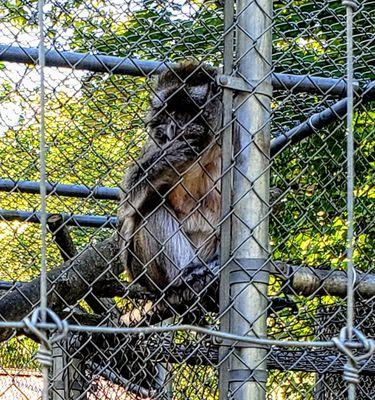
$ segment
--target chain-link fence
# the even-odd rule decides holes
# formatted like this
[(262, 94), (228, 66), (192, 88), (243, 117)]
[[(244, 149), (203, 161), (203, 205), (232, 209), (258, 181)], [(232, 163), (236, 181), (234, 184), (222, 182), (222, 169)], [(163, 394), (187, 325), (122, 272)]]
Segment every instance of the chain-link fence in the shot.
[(374, 257), (374, 101), (375, 7), (373, 1), (288, 1), (248, 0), (203, 1), (5, 0), (0, 4), (0, 260), (0, 355), (0, 398), (27, 399), (252, 399), (373, 399), (375, 395), (374, 314), (375, 277), (371, 263)]

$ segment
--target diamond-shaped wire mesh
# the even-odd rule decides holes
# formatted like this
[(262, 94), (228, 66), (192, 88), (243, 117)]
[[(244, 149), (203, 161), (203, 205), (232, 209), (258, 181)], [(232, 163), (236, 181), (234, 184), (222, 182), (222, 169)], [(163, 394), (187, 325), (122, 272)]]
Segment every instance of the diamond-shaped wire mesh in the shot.
[[(218, 252), (220, 236), (226, 235), (228, 217), (250, 232), (244, 241), (254, 234), (235, 206), (250, 194), (262, 206), (269, 202), (256, 185), (269, 172), (271, 184), (270, 210), (257, 222), (260, 226), (269, 217), (272, 269), (267, 304), (258, 319), (267, 314), (267, 336), (272, 339), (305, 341), (330, 340), (345, 325), (346, 293), (336, 271), (345, 271), (346, 225), (346, 112), (335, 108), (346, 92), (324, 89), (313, 76), (337, 79), (336, 85), (343, 84), (346, 71), (345, 7), (338, 1), (275, 1), (272, 22), (273, 64), (260, 81), (268, 80), (272, 71), (273, 92), (269, 120), (272, 140), (279, 139), (310, 118), (312, 129), (306, 140), (288, 143), (273, 153), (269, 167), (251, 182), (237, 164), (230, 168), (249, 188), (237, 197), (229, 216), (220, 216), (221, 182), (229, 171), (221, 171), (218, 162), (225, 128), (214, 127), (207, 109), (220, 102), (222, 91), (216, 80), (217, 69), (223, 66), (224, 39), (229, 33), (224, 28), (224, 6), (221, 1), (105, 0), (58, 0), (45, 2), (46, 65), (57, 59), (64, 68), (46, 67), (46, 115), (48, 199), (48, 255), (50, 307), (71, 324), (104, 327), (149, 327), (185, 323), (217, 329), (226, 311), (219, 310), (218, 285)], [(37, 1), (7, 1), (0, 4), (0, 217), (0, 321), (18, 321), (31, 314), (40, 301), (36, 281), (40, 271), (40, 200), (38, 196), (40, 91), (35, 49), (38, 45)], [(65, 340), (54, 345), (49, 389), (53, 399), (216, 399), (219, 395), (219, 371), (226, 365), (218, 348), (227, 350), (226, 358), (238, 359), (237, 347), (188, 330), (177, 332), (134, 335), (70, 331)], [(368, 337), (373, 338), (373, 302), (375, 279), (372, 273), (374, 221), (373, 217), (374, 181), (374, 86), (367, 86), (374, 77), (374, 3), (370, 0), (363, 0), (355, 14), (354, 38), (355, 76), (359, 86), (355, 109), (355, 265), (369, 285), (359, 291), (356, 324)], [(341, 377), (345, 357), (335, 349), (272, 346), (264, 352), (268, 362), (267, 399), (342, 399), (347, 393)], [(39, 399), (42, 385), (35, 336), (7, 329), (1, 329), (0, 399)], [(374, 398), (374, 357), (359, 367), (362, 373), (357, 399)], [(270, 29), (259, 32), (256, 38), (239, 25), (241, 9), (231, 29), (237, 29), (233, 50), (238, 50), (238, 34), (255, 43), (252, 52)], [(121, 193), (120, 222), (132, 212), (139, 227), (128, 236), (116, 224)], [(247, 133), (249, 146), (256, 142), (254, 133), (233, 115), (230, 124)], [(331, 124), (316, 128), (312, 115), (331, 111)], [(211, 140), (200, 149), (190, 132), (202, 129)], [(182, 77), (171, 64), (191, 60), (195, 67)], [(160, 156), (142, 164), (145, 141)], [(178, 150), (193, 158), (188, 168), (181, 168), (176, 160)], [(307, 75), (302, 84), (287, 84), (284, 74)], [(141, 209), (130, 193), (147, 194), (146, 208)], [(243, 74), (240, 59), (234, 61), (234, 74), (252, 84)], [(245, 98), (236, 90), (233, 97), (235, 115)], [(236, 294), (231, 300), (232, 311), (248, 322), (248, 316), (236, 307)], [(138, 180), (123, 180), (124, 173), (133, 169), (141, 173)], [(125, 255), (135, 261), (130, 272), (123, 269)], [(112, 236), (117, 227), (124, 244), (119, 248)], [(167, 82), (157, 86), (156, 76), (164, 69)], [(193, 191), (200, 178), (207, 181), (203, 192)], [(168, 264), (169, 271), (152, 271), (153, 265)], [(261, 96), (251, 93), (260, 108), (267, 108)], [(156, 172), (162, 163), (169, 175), (165, 179)], [(110, 61), (102, 56), (123, 57), (128, 61)], [(189, 236), (198, 221), (202, 230)], [(231, 255), (240, 272), (246, 268)], [(203, 82), (206, 96), (202, 102), (202, 88), (195, 81)], [(240, 151), (234, 145), (233, 158), (239, 158)], [(211, 151), (210, 163), (205, 159), (204, 151)], [(65, 261), (65, 269), (53, 269)], [(10, 59), (15, 48), (22, 51)], [(150, 114), (150, 96), (155, 107)], [(127, 64), (129, 73), (119, 71)], [(258, 7), (258, 2), (249, 2), (250, 7)], [(174, 100), (182, 109), (173, 109)], [(271, 17), (262, 9), (263, 18)]]

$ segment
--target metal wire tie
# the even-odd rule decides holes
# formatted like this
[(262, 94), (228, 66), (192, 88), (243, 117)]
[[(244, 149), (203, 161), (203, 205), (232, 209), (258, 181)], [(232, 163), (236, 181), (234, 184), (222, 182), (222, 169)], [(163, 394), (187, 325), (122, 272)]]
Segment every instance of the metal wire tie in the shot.
[(342, 5), (347, 7), (351, 7), (353, 11), (357, 11), (359, 9), (359, 5), (357, 1), (355, 0), (342, 0)]
[(348, 331), (347, 327), (343, 327), (340, 332), (339, 336), (332, 339), (332, 340), (338, 349), (340, 351), (347, 356), (348, 362), (344, 365), (343, 374), (344, 379), (349, 383), (359, 384), (359, 369), (358, 365), (361, 361), (369, 359), (373, 355), (375, 351), (375, 340), (368, 338), (359, 330), (355, 328), (352, 329), (352, 337), (355, 337), (362, 345), (366, 353), (359, 355), (355, 355), (352, 351), (348, 345)]
[[(44, 345), (44, 348), (39, 348), (36, 358), (42, 365), (48, 368), (52, 366), (52, 345), (57, 342), (65, 338), (68, 332), (68, 325), (66, 321), (61, 320), (55, 312), (50, 309), (42, 309), (41, 307), (37, 307), (33, 312), (30, 318), (26, 317), (22, 320), (25, 326), (25, 331), (30, 333), (34, 335), (39, 339), (40, 343)], [(57, 331), (52, 337), (48, 338), (44, 331), (38, 328), (38, 323), (42, 321), (42, 316), (45, 311), (46, 313), (46, 320), (51, 320), (56, 326)]]
[(234, 258), (230, 263), (228, 267), (229, 269), (229, 283), (230, 285), (238, 283), (249, 283), (249, 281), (252, 283), (266, 284), (267, 285), (269, 281), (268, 276), (269, 276), (268, 265), (269, 263), (267, 259), (255, 258)]
[(266, 383), (267, 381), (267, 371), (262, 369), (234, 369), (229, 371), (229, 382), (256, 382)]

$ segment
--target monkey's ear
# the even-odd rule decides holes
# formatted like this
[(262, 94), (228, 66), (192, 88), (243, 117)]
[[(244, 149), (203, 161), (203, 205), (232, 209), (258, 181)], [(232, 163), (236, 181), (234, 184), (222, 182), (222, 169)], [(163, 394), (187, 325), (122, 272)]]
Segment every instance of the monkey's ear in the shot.
[(193, 100), (198, 104), (203, 104), (205, 99), (206, 99), (209, 91), (209, 86), (210, 85), (206, 84), (205, 85), (193, 86), (188, 88), (187, 90), (188, 94), (191, 98)]
[(154, 95), (151, 99), (151, 107), (154, 109), (158, 109), (162, 108), (164, 103), (165, 97), (162, 92), (158, 92), (158, 93)]
[(152, 108), (156, 109), (160, 109), (166, 106), (166, 100), (171, 98), (171, 97), (178, 89), (177, 85), (176, 87), (165, 89), (160, 90), (160, 89), (156, 90), (156, 93), (152, 96), (151, 100), (151, 104)]

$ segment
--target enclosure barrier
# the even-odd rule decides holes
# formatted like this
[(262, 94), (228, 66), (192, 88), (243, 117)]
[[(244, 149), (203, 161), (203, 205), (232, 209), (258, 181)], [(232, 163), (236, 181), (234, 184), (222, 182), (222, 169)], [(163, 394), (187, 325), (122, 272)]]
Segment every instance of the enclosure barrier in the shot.
[[(40, 209), (30, 195), (41, 193), (42, 206), (40, 211), (21, 211), (3, 196), (0, 217), (5, 229), (14, 229), (16, 241), (21, 239), (23, 225), (16, 221), (42, 224), (42, 273), (17, 278), (3, 267), (0, 285), (0, 338), (6, 343), (13, 335), (23, 333), (42, 344), (37, 356), (44, 370), (43, 399), (109, 398), (116, 389), (117, 397), (130, 395), (136, 398), (197, 398), (243, 399), (288, 398), (291, 389), (295, 398), (340, 399), (347, 394), (337, 377), (344, 372), (349, 398), (371, 398), (375, 395), (373, 321), (374, 274), (363, 268), (361, 272), (354, 270), (353, 260), (368, 266), (367, 196), (372, 196), (367, 181), (360, 175), (361, 189), (353, 186), (353, 159), (355, 150), (359, 159), (368, 160), (372, 142), (363, 134), (363, 146), (353, 147), (353, 106), (358, 114), (355, 122), (371, 130), (371, 103), (375, 95), (373, 76), (364, 50), (361, 56), (370, 72), (353, 82), (352, 17), (363, 12), (365, 22), (371, 26), (371, 18), (352, 1), (342, 2), (347, 11), (347, 78), (325, 78), (312, 75), (275, 73), (272, 66), (271, 29), (287, 42), (289, 16), (301, 13), (303, 32), (310, 34), (309, 40), (292, 39), (319, 58), (334, 42), (324, 41), (312, 28), (303, 6), (290, 1), (291, 12), (286, 16), (283, 4), (276, 2), (274, 20), (271, 1), (225, 0), (223, 31), (215, 36), (223, 42), (223, 66), (213, 83), (222, 89), (223, 120), (220, 143), (222, 149), (221, 194), (221, 218), (213, 231), (220, 229), (220, 283), (217, 276), (205, 275), (204, 267), (184, 276), (184, 286), (176, 290), (172, 283), (167, 287), (145, 288), (146, 267), (153, 261), (145, 262), (142, 274), (131, 283), (122, 273), (121, 252), (115, 235), (102, 241), (103, 228), (117, 229), (119, 224), (110, 202), (128, 194), (128, 189), (97, 184), (94, 166), (85, 169), (88, 184), (61, 184), (72, 177), (50, 179), (45, 173), (56, 174), (57, 165), (43, 163), (48, 147), (64, 147), (58, 124), (58, 110), (71, 111), (69, 101), (62, 96), (56, 107), (50, 107), (56, 88), (44, 87), (53, 76), (46, 77), (45, 67), (58, 67), (94, 73), (83, 78), (82, 92), (74, 92), (83, 108), (99, 105), (99, 116), (111, 115), (107, 128), (112, 126), (113, 91), (108, 90), (108, 108), (98, 87), (107, 79), (122, 95), (126, 94), (144, 112), (143, 94), (132, 95), (141, 84), (138, 78), (173, 70), (176, 64), (163, 55), (163, 61), (146, 61), (142, 53), (142, 37), (152, 41), (145, 32), (135, 41), (125, 38), (130, 57), (116, 57), (88, 51), (86, 44), (80, 52), (48, 49), (53, 32), (50, 27), (53, 7), (62, 15), (69, 15), (69, 5), (58, 2), (43, 10), (44, 1), (39, 0), (40, 47), (0, 45), (0, 62), (37, 65), (40, 73), (40, 106), (35, 112), (41, 131), (40, 168), (42, 175), (39, 182), (32, 174), (10, 178), (5, 156), (0, 191), (16, 196), (22, 206), (33, 204), (33, 210)], [(321, 243), (326, 240), (330, 249), (342, 248), (323, 220), (332, 214), (346, 217), (342, 207), (327, 200), (330, 185), (337, 178), (342, 185), (343, 163), (339, 156), (328, 158), (341, 145), (339, 127), (347, 115), (348, 149), (344, 158), (348, 163), (348, 270), (336, 270), (344, 261), (344, 253), (321, 260), (318, 255), (326, 247)], [(172, 26), (180, 11), (185, 28), (189, 13), (185, 8), (159, 11), (158, 2), (130, 7), (128, 14), (153, 10), (150, 18), (159, 31), (158, 21), (167, 15)], [(198, 13), (220, 13), (217, 3), (192, 6), (193, 19), (209, 35), (211, 25)], [(283, 226), (288, 207), (284, 200), (293, 190), (293, 183), (299, 179), (305, 186), (305, 197), (294, 196), (295, 208), (291, 207), (292, 221)], [(64, 263), (46, 271), (47, 258), (54, 259), (47, 244), (48, 229)], [(109, 9), (88, 5), (86, 11), (107, 21), (120, 5), (110, 3)], [(358, 244), (353, 241), (353, 193), (357, 198), (364, 221), (358, 221)], [(78, 166), (89, 150), (76, 157), (74, 144), (69, 169), (82, 181)], [(328, 4), (321, 9), (322, 19), (333, 16), (332, 31), (343, 23)], [(96, 30), (98, 21), (88, 19), (74, 26), (80, 36), (87, 38), (86, 26)], [(77, 112), (67, 129), (81, 123), (97, 138), (94, 128)], [(22, 9), (5, 6), (10, 16), (5, 25), (22, 20)], [(101, 173), (105, 177), (111, 173), (110, 163), (91, 142), (93, 154), (107, 166)], [(270, 171), (282, 189), (269, 199)], [(288, 263), (272, 260), (297, 258), (294, 247), (307, 256), (300, 262)], [(214, 46), (200, 57), (217, 63)], [(304, 234), (305, 225), (309, 233), (323, 236), (319, 246)], [(342, 217), (332, 221), (342, 242)], [(107, 25), (103, 33), (119, 29), (114, 37), (121, 43), (121, 28)], [(331, 306), (339, 298), (348, 300), (346, 318), (341, 303)], [(308, 176), (308, 164), (317, 160), (319, 168)], [(74, 133), (83, 144), (87, 134), (80, 128)], [(269, 249), (269, 219), (272, 235), (279, 240)], [(310, 209), (320, 206), (323, 217), (310, 215)], [(141, 31), (144, 17), (137, 16), (133, 22)], [(98, 382), (100, 376), (111, 386), (104, 390)], [(364, 248), (362, 257), (353, 253), (354, 246)], [(211, 328), (202, 328), (202, 312)], [(292, 173), (283, 167), (289, 155), (293, 158), (288, 165)], [(138, 211), (145, 227), (149, 218)], [(78, 235), (85, 235), (88, 244), (82, 245)], [(57, 48), (65, 36), (54, 37)], [(95, 79), (96, 73), (104, 73), (103, 82)], [(17, 85), (14, 92), (27, 102)], [(322, 191), (312, 198), (315, 184)], [(279, 67), (286, 57), (277, 53)], [(26, 251), (30, 245), (20, 242), (21, 251)], [(134, 163), (131, 146), (127, 144), (127, 151)], [(271, 118), (276, 122), (270, 139)], [(281, 125), (278, 107), (285, 113)], [(135, 113), (143, 130), (145, 121)], [(347, 96), (337, 102), (331, 96)], [(289, 119), (297, 115), (293, 129)], [(5, 131), (0, 142), (9, 140)], [(325, 168), (325, 163), (335, 167), (334, 171)], [(189, 78), (180, 81), (185, 89)], [(185, 45), (196, 34), (182, 41)], [(291, 111), (288, 101), (298, 110)], [(164, 39), (157, 44), (164, 49)], [(144, 179), (151, 176), (151, 166)], [(198, 117), (204, 108), (200, 103)], [(154, 87), (145, 86), (153, 94)], [(354, 305), (354, 289), (358, 300)], [(131, 128), (134, 137), (138, 130)]]

